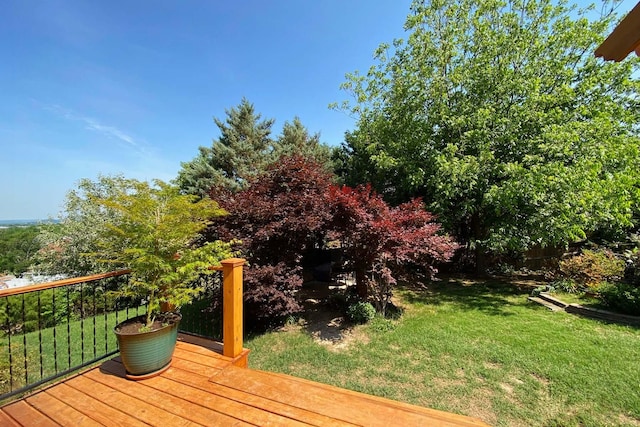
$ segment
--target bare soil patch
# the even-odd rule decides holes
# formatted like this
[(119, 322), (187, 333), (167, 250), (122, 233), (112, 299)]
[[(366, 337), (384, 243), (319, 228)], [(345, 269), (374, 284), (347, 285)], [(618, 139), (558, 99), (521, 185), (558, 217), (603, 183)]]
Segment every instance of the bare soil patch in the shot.
[(304, 308), (301, 324), (302, 328), (313, 337), (314, 341), (333, 351), (341, 351), (346, 349), (355, 342), (368, 342), (368, 337), (362, 332), (362, 328), (349, 322), (341, 312), (329, 306), (329, 296), (337, 291), (332, 287), (336, 284), (325, 282), (309, 282), (304, 285), (300, 292), (299, 296), (302, 301)]

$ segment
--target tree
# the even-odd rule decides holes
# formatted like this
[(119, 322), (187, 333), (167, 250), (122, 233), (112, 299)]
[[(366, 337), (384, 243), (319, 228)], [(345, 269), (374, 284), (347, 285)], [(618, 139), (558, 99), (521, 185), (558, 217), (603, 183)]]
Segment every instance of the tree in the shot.
[(204, 197), (212, 187), (221, 186), (236, 191), (245, 188), (249, 180), (265, 168), (267, 164), (271, 162), (272, 142), (270, 135), (274, 119), (261, 120), (261, 115), (256, 113), (253, 105), (244, 97), (237, 107), (226, 110), (227, 117), (224, 122), (214, 117), (214, 121), (220, 130), (221, 136), (214, 141), (211, 147), (199, 147), (199, 154), (191, 161), (182, 163), (176, 182), (184, 193), (197, 195)]
[(320, 142), (320, 133), (310, 135), (307, 128), (303, 125), (299, 118), (295, 117), (291, 123), (285, 121), (282, 131), (274, 145), (274, 157), (277, 159), (283, 156), (287, 156), (298, 155), (316, 160), (327, 168), (331, 168), (331, 151), (330, 147)]
[(435, 216), (425, 210), (421, 199), (416, 199), (392, 208), (369, 186), (360, 186), (354, 189), (346, 186), (333, 186), (330, 190), (330, 203), (332, 210), (332, 227), (342, 242), (346, 257), (356, 274), (356, 287), (361, 298), (373, 297), (379, 311), (384, 314), (397, 278), (402, 276), (407, 266), (421, 269), (431, 278), (437, 271), (435, 263), (448, 261), (453, 255), (458, 246), (450, 237), (440, 234), (441, 225), (435, 222)]
[(335, 149), (332, 154), (332, 159), (335, 173), (342, 184), (352, 187), (356, 187), (364, 184), (370, 184), (388, 201), (392, 202), (405, 200), (411, 196), (399, 193), (403, 190), (393, 185), (394, 172), (380, 169), (376, 167), (375, 159), (368, 154), (370, 148), (358, 134), (358, 130), (352, 131), (345, 132), (345, 140), (343, 144)]
[(35, 256), (40, 247), (40, 243), (37, 237), (40, 230), (40, 226), (33, 225), (27, 227), (17, 226), (4, 229), (0, 229), (0, 274), (4, 273), (21, 274), (29, 270), (34, 261)]
[(114, 197), (126, 192), (132, 186), (132, 181), (121, 176), (99, 176), (95, 182), (85, 178), (79, 181), (78, 188), (68, 192), (66, 198), (63, 211), (60, 216), (58, 224), (44, 224), (38, 238), (40, 242), (41, 248), (37, 255), (36, 268), (47, 274), (63, 273), (72, 276), (80, 276), (110, 270), (107, 266), (85, 255), (97, 251), (96, 242), (106, 231), (106, 224), (116, 222), (118, 213), (114, 211), (105, 209), (95, 203), (96, 199)]
[(592, 56), (613, 16), (591, 21), (562, 2), (553, 5), (549, 0), (512, 1), (464, 0), (457, 2), (427, 1), (414, 1), (406, 21), (407, 41), (395, 40), (392, 45), (382, 44), (375, 54), (378, 61), (365, 76), (349, 74), (343, 88), (352, 92), (357, 103), (345, 106), (358, 116), (357, 128), (346, 142), (345, 152), (352, 157), (346, 165), (362, 165), (378, 191), (396, 203), (421, 195), (448, 230), (480, 255), (488, 251), (521, 251), (536, 245), (562, 245), (585, 238), (596, 230), (605, 230), (614, 235), (632, 224), (632, 213), (637, 210), (639, 174), (638, 127), (640, 116), (638, 92), (639, 82), (631, 77), (639, 62), (635, 58), (622, 63), (603, 63)]
[(302, 255), (306, 250), (322, 244), (324, 235), (330, 216), (327, 198), (332, 176), (318, 161), (298, 155), (282, 157), (250, 182), (250, 186), (236, 194), (227, 189), (215, 188), (209, 196), (218, 201), (230, 215), (218, 219), (211, 228), (209, 240), (220, 239), (225, 240), (238, 239), (241, 243), (239, 247), (249, 263), (245, 276), (245, 308), (249, 319), (264, 324), (282, 319), (301, 310), (294, 294), (302, 284), (301, 267)]

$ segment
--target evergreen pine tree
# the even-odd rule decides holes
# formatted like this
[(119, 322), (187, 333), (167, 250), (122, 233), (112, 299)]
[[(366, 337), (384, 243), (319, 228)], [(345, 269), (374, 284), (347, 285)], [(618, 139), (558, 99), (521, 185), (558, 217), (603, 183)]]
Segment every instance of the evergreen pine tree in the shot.
[(226, 111), (227, 117), (225, 121), (213, 118), (220, 131), (220, 137), (213, 141), (212, 147), (199, 147), (200, 152), (192, 161), (182, 163), (176, 182), (184, 193), (199, 195), (205, 197), (213, 186), (225, 188), (232, 191), (237, 191), (246, 187), (248, 180), (262, 171), (272, 160), (273, 142), (270, 138), (271, 129), (274, 119), (261, 120), (261, 115), (256, 113), (253, 105), (244, 97), (239, 105)]
[(329, 167), (331, 163), (331, 150), (329, 146), (320, 142), (320, 134), (316, 133), (310, 136), (308, 129), (302, 123), (299, 117), (296, 116), (291, 123), (287, 122), (284, 123), (282, 131), (274, 145), (274, 154), (276, 159), (285, 156), (297, 155), (317, 161), (326, 167)]

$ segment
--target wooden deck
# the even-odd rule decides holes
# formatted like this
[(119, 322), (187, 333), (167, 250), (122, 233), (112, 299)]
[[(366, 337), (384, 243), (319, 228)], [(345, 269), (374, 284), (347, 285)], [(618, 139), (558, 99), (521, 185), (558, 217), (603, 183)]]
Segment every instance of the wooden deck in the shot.
[(0, 426), (178, 426), (275, 425), (298, 426), (487, 426), (476, 419), (406, 404), (288, 376), (243, 368), (246, 363), (246, 353), (234, 360), (221, 355), (221, 346), (214, 342), (181, 336), (170, 368), (159, 376), (136, 382), (124, 379), (124, 369), (118, 358), (104, 362), (99, 366), (0, 408)]

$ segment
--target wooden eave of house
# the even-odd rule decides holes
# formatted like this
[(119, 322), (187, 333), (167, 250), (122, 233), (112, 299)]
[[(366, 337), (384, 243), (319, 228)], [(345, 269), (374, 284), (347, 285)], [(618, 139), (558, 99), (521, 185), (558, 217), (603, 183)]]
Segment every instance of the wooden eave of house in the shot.
[(604, 42), (596, 49), (595, 53), (596, 57), (602, 57), (606, 60), (610, 60), (618, 62), (624, 60), (630, 53), (635, 51), (636, 55), (640, 56), (640, 1), (614, 29)]

